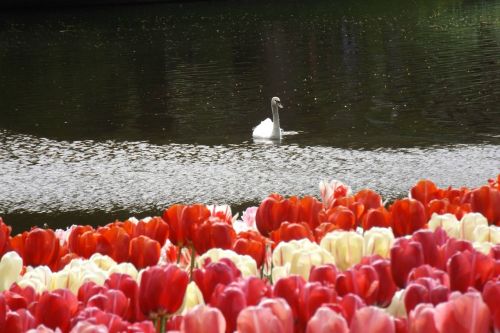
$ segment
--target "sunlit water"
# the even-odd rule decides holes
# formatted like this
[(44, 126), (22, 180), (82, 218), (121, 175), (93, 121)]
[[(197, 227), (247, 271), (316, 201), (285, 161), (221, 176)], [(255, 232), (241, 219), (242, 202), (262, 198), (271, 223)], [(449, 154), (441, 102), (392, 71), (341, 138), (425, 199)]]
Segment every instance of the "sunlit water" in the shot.
[[(156, 214), (173, 202), (229, 203), (239, 210), (262, 199), (271, 192), (318, 195), (317, 184), (321, 179), (341, 179), (356, 190), (370, 186), (388, 199), (404, 195), (419, 178), (430, 178), (441, 186), (478, 186), (500, 173), (500, 1), (460, 1), (425, 2), (318, 1), (280, 4), (211, 2), (122, 7), (97, 7), (0, 13), (0, 214), (19, 231), (35, 224), (66, 225), (73, 223), (101, 224), (133, 214)], [(285, 107), (280, 114), (281, 126), (287, 133), (280, 145), (252, 142), (252, 128), (271, 115), (269, 99), (279, 95)]]

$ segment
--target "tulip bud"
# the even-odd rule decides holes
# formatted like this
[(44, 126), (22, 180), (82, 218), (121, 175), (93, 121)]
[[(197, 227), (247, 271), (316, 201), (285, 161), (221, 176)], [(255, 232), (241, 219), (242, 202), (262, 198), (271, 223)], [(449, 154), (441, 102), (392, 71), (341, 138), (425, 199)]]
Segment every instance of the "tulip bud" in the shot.
[(1, 259), (0, 264), (0, 292), (9, 289), (11, 285), (15, 282), (20, 278), (20, 274), (22, 270), (23, 264), (22, 258), (15, 251), (11, 251), (4, 254)]

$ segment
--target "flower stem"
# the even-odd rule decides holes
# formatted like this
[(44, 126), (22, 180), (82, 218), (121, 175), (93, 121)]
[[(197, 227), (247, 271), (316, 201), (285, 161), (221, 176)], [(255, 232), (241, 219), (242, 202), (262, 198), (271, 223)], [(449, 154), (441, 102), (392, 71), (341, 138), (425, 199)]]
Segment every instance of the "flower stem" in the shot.
[(167, 317), (166, 315), (162, 315), (160, 318), (160, 333), (165, 333), (166, 331), (166, 325)]
[(195, 263), (195, 252), (194, 245), (191, 245), (191, 252), (190, 269), (190, 281), (193, 281), (193, 271)]
[(177, 249), (178, 249), (177, 260), (177, 264), (181, 263), (180, 262), (181, 257), (182, 253), (183, 246), (182, 248), (182, 246), (178, 246)]

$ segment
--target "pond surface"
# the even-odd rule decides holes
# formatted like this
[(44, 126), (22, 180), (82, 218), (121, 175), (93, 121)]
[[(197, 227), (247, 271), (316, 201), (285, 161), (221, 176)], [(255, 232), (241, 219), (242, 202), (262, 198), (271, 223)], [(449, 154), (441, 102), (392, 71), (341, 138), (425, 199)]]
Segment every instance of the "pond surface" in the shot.
[[(164, 207), (176, 202), (230, 203), (237, 210), (256, 203), (272, 191), (290, 195), (318, 194), (317, 185), (321, 179), (340, 179), (357, 190), (370, 186), (388, 199), (403, 196), (419, 178), (430, 178), (441, 186), (479, 186), (500, 172), (500, 1), (458, 1), (374, 2), (366, 0), (350, 4), (344, 1), (262, 4), (258, 2), (218, 2), (62, 9), (47, 11), (3, 11), (0, 15), (0, 214), (17, 231), (45, 223), (53, 227), (78, 223), (101, 224), (132, 215), (159, 214)], [(252, 141), (251, 129), (270, 114), (269, 98), (279, 95), (285, 107), (281, 113), (281, 128), (290, 133), (278, 145)]]

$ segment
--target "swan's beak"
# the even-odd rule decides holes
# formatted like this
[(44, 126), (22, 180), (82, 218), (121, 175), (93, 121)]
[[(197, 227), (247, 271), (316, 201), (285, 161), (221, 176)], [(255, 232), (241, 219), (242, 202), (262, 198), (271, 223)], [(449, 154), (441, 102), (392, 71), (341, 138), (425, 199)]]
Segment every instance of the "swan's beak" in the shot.
[(279, 108), (283, 108), (283, 105), (281, 103), (277, 103), (277, 104)]

